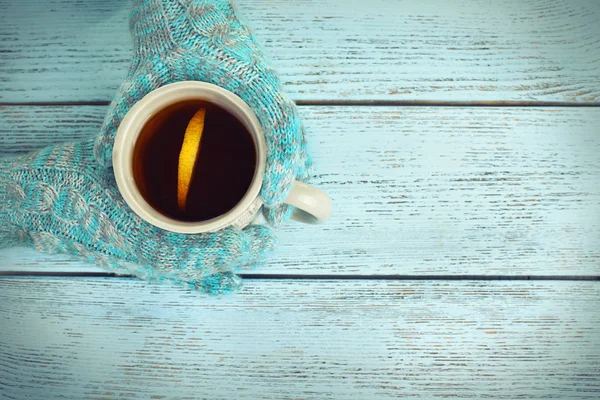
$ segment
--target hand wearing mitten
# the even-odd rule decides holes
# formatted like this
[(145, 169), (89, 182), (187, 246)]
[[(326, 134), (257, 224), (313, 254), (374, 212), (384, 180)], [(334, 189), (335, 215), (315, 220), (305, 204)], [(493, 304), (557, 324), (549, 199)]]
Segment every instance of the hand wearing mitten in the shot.
[(22, 244), (30, 245), (42, 252), (69, 254), (110, 269), (120, 274), (132, 274), (146, 280), (165, 281), (211, 293), (231, 292), (239, 288), (240, 280), (232, 271), (237, 267), (250, 266), (260, 261), (266, 251), (273, 247), (273, 239), (268, 228), (261, 226), (249, 226), (242, 230), (230, 228), (218, 232), (194, 235), (183, 235), (162, 230), (145, 222), (129, 209), (118, 190), (112, 171), (97, 164), (93, 156), (93, 140), (52, 146), (37, 152), (15, 158), (0, 159), (0, 247)]
[(265, 207), (265, 215), (271, 223), (277, 224), (291, 214), (289, 207), (281, 204), (288, 194), (294, 180), (306, 180), (309, 174), (308, 169), (310, 162), (306, 152), (304, 132), (296, 107), (283, 91), (277, 74), (268, 66), (254, 37), (247, 27), (240, 21), (229, 0), (136, 0), (131, 16), (130, 25), (133, 34), (135, 55), (127, 77), (111, 105), (100, 136), (96, 141), (95, 156), (102, 166), (110, 166), (115, 135), (121, 121), (130, 108), (145, 95), (153, 90), (170, 83), (187, 80), (203, 81), (220, 86), (238, 95), (252, 108), (261, 123), (267, 141), (267, 163), (261, 195)]

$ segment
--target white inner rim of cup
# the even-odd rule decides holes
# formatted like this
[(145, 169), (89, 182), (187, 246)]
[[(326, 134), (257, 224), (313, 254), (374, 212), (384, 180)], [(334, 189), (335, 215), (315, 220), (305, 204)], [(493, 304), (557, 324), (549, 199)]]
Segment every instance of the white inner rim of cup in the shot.
[[(121, 122), (115, 138), (113, 153), (113, 167), (118, 187), (125, 200), (134, 212), (151, 224), (167, 230), (182, 233), (198, 233), (215, 231), (229, 226), (249, 208), (258, 196), (262, 185), (266, 159), (266, 145), (260, 124), (255, 114), (245, 102), (236, 95), (215, 85), (192, 81), (185, 81), (167, 85), (153, 91), (133, 106)], [(181, 101), (200, 100), (209, 102), (226, 110), (241, 122), (251, 135), (254, 141), (256, 154), (256, 167), (252, 181), (246, 193), (234, 208), (222, 215), (209, 220), (194, 222), (179, 221), (161, 214), (146, 202), (137, 187), (133, 173), (133, 153), (135, 145), (143, 128), (153, 116), (168, 106)]]

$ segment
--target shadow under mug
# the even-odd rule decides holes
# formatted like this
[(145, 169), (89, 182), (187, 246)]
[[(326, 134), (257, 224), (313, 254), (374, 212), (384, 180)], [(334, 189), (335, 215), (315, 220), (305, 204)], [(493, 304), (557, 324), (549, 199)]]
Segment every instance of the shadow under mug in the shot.
[[(194, 81), (183, 81), (164, 86), (151, 92), (133, 106), (121, 122), (115, 138), (112, 161), (117, 184), (120, 191), (126, 202), (136, 214), (151, 224), (166, 230), (181, 233), (192, 234), (216, 231), (230, 226), (241, 228), (253, 222), (260, 222), (262, 202), (259, 195), (262, 186), (266, 163), (266, 147), (264, 134), (256, 115), (244, 101), (236, 95), (215, 85)], [(201, 100), (209, 102), (227, 111), (242, 123), (253, 139), (255, 146), (257, 165), (249, 188), (237, 205), (224, 214), (208, 220), (196, 222), (180, 221), (166, 216), (155, 209), (144, 199), (134, 179), (133, 168), (133, 156), (135, 145), (144, 127), (156, 113), (173, 104), (190, 100)], [(330, 199), (322, 190), (295, 180), (285, 203), (296, 207), (292, 219), (302, 222), (311, 223), (325, 221), (331, 214), (332, 204)]]

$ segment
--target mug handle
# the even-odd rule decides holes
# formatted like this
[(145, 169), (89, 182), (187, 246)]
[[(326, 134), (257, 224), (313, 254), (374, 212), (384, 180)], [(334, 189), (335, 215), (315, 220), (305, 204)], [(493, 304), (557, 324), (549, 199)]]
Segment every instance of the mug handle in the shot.
[(284, 202), (296, 208), (291, 218), (300, 222), (314, 224), (324, 222), (330, 217), (332, 210), (332, 202), (329, 196), (322, 191), (314, 187), (299, 181), (294, 181), (290, 192)]

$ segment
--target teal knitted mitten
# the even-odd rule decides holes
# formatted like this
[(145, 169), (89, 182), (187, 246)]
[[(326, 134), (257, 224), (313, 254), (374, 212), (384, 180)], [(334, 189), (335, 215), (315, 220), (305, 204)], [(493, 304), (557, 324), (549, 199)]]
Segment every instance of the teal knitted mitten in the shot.
[(229, 0), (136, 0), (131, 14), (130, 25), (133, 34), (135, 53), (128, 75), (111, 105), (100, 136), (95, 145), (95, 156), (102, 165), (110, 166), (114, 137), (122, 119), (131, 107), (146, 94), (161, 86), (178, 81), (189, 80), (208, 82), (222, 87), (238, 95), (255, 111), (265, 133), (267, 145), (267, 164), (261, 196), (266, 208), (265, 216), (271, 223), (278, 224), (289, 215), (289, 208), (280, 204), (288, 194), (294, 179), (308, 180), (310, 160), (306, 152), (304, 131), (295, 105), (282, 90), (281, 83), (275, 71), (269, 68), (254, 37), (248, 28), (240, 21)]
[(118, 190), (112, 171), (97, 164), (93, 156), (93, 141), (57, 145), (25, 156), (0, 160), (0, 247), (22, 244), (27, 244), (42, 252), (70, 254), (113, 270), (120, 274), (132, 274), (146, 280), (165, 281), (211, 293), (226, 293), (240, 288), (240, 279), (233, 272), (235, 267), (250, 266), (260, 261), (266, 251), (274, 246), (274, 240), (268, 228), (254, 225), (241, 230), (230, 228), (214, 233), (194, 235), (183, 235), (162, 230), (145, 222), (129, 209)]

